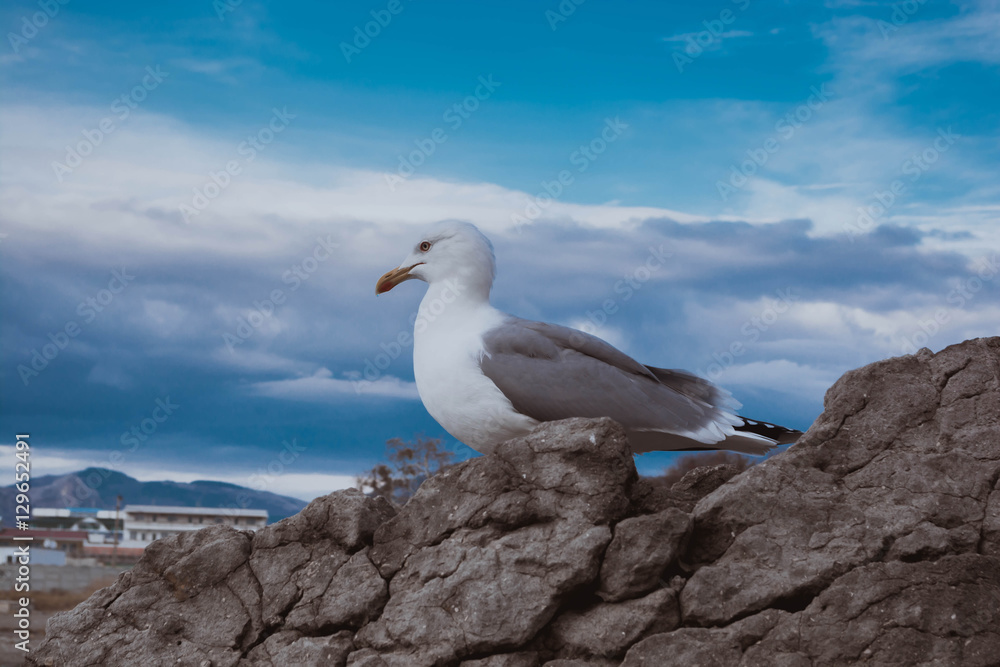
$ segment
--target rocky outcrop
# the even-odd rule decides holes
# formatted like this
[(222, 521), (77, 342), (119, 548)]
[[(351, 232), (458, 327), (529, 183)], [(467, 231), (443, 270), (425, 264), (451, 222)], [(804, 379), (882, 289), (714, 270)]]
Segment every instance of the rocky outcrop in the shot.
[(158, 541), (132, 571), (76, 608), (49, 621), (46, 641), (28, 660), (34, 665), (133, 665), (276, 666), (293, 665), (519, 667), (890, 664), (996, 665), (1000, 650), (1000, 337), (880, 362), (846, 374), (828, 391), (824, 413), (797, 445), (740, 474), (724, 465), (694, 470), (668, 490), (638, 479), (622, 429), (608, 419), (555, 422), (501, 446), (495, 455), (467, 461), (426, 482), (401, 510), (349, 490), (316, 500), (301, 513), (252, 535), (221, 526)]

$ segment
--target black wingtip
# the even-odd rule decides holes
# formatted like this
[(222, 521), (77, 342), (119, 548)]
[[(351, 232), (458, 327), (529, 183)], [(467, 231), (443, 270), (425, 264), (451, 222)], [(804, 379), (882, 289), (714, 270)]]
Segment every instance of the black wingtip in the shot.
[(747, 418), (740, 415), (736, 416), (743, 420), (743, 424), (734, 426), (734, 430), (738, 432), (752, 433), (758, 435), (774, 440), (777, 445), (789, 444), (796, 442), (803, 433), (801, 431), (762, 421)]

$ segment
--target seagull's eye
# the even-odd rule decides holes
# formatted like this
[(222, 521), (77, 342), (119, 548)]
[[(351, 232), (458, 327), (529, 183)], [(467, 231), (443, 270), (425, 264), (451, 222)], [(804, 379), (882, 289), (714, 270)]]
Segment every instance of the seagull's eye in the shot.
[(430, 250), (432, 244), (428, 241), (422, 241), (419, 246), (419, 250), (423, 252), (426, 252)]

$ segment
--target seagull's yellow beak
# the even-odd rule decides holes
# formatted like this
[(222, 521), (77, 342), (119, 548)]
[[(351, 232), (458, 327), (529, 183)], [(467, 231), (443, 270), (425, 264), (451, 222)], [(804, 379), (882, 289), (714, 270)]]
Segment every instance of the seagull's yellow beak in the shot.
[(376, 284), (376, 295), (381, 294), (389, 291), (397, 285), (407, 280), (413, 279), (417, 276), (410, 275), (410, 271), (421, 263), (405, 267), (398, 267), (386, 273), (379, 278)]

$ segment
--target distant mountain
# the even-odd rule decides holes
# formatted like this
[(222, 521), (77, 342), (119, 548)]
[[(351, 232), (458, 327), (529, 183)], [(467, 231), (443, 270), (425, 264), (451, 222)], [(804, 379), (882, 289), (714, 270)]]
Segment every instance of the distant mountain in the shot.
[[(270, 523), (299, 512), (307, 504), (301, 500), (265, 491), (260, 491), (223, 482), (200, 480), (189, 483), (166, 481), (142, 482), (122, 473), (102, 468), (89, 468), (76, 472), (60, 475), (47, 475), (32, 479), (29, 494), (32, 507), (62, 508), (83, 507), (114, 510), (117, 495), (123, 496), (123, 505), (170, 505), (214, 508), (219, 507), (268, 510)], [(12, 485), (0, 489), (0, 511), (5, 527), (14, 525), (16, 488)]]

